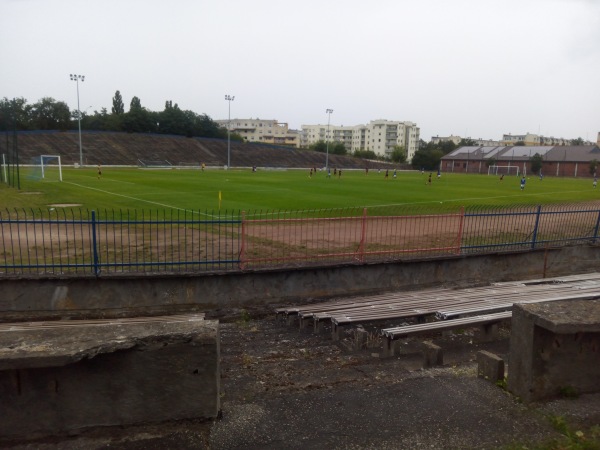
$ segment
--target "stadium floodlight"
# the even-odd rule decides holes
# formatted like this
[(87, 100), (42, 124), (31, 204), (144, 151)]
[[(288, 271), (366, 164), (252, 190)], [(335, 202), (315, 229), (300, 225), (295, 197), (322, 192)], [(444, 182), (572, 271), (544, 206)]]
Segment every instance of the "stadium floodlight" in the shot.
[(327, 128), (326, 145), (326, 165), (325, 169), (327, 174), (329, 170), (328, 161), (328, 154), (330, 127), (330, 119), (332, 112), (333, 114), (333, 109), (326, 109), (326, 113), (328, 114), (328, 124)]
[(70, 81), (76, 81), (77, 87), (77, 113), (79, 133), (79, 142), (80, 164), (79, 168), (83, 167), (82, 141), (81, 134), (81, 117), (82, 115), (80, 110), (79, 93), (79, 80), (84, 83), (85, 75), (70, 74)]
[(228, 111), (228, 137), (227, 158), (227, 169), (231, 168), (230, 167), (230, 131), (231, 127), (230, 116), (231, 102), (234, 101), (235, 96), (225, 95), (225, 100), (228, 101), (228, 106), (229, 104)]

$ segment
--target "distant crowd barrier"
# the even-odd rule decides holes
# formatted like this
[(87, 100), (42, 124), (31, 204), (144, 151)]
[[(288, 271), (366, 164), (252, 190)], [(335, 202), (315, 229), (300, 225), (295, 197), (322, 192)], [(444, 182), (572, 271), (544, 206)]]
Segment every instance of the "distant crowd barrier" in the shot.
[(430, 207), (382, 207), (300, 211), (211, 212), (195, 211), (114, 210), (96, 211), (60, 208), (44, 210), (17, 209), (0, 211), (0, 277), (28, 275), (60, 276), (159, 273), (211, 273), (348, 264), (361, 264), (463, 255), (532, 250), (537, 248), (599, 243), (600, 203), (563, 205), (453, 208), (441, 205), (435, 210)]

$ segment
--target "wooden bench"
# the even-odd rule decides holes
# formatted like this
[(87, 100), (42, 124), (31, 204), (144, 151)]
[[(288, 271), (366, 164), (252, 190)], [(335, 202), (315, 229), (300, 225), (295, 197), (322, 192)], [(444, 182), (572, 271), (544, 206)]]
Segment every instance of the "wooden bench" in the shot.
[(505, 311), (491, 314), (474, 316), (449, 320), (440, 321), (382, 329), (381, 333), (384, 338), (383, 347), (383, 356), (393, 356), (395, 349), (394, 341), (402, 337), (429, 333), (439, 331), (476, 326), (484, 327), (484, 332), (488, 332), (485, 328), (495, 325), (503, 321), (510, 320), (512, 316), (512, 311)]
[[(437, 311), (435, 316), (439, 319), (444, 320), (470, 315), (476, 314), (480, 315), (493, 313), (511, 309), (515, 303), (522, 304), (530, 304), (534, 303), (567, 300), (591, 300), (600, 298), (600, 287), (591, 286), (576, 289), (575, 293), (567, 295), (551, 295), (554, 293), (542, 293), (530, 297), (529, 300), (521, 300), (513, 302), (490, 305), (482, 304), (469, 307), (461, 307), (454, 309), (448, 309)], [(573, 287), (568, 291), (574, 292)]]
[(600, 274), (593, 273), (583, 275), (514, 282), (503, 282), (485, 286), (462, 289), (437, 288), (420, 291), (406, 291), (334, 300), (302, 306), (293, 306), (276, 309), (277, 316), (286, 318), (289, 326), (298, 320), (300, 329), (307, 329), (311, 324), (315, 333), (322, 331), (325, 325), (330, 321), (334, 340), (341, 339), (345, 326), (362, 323), (370, 323), (400, 319), (412, 318), (421, 321), (434, 314), (443, 319), (456, 318), (471, 315), (486, 315), (511, 310), (513, 304), (563, 299), (596, 298), (600, 293)]

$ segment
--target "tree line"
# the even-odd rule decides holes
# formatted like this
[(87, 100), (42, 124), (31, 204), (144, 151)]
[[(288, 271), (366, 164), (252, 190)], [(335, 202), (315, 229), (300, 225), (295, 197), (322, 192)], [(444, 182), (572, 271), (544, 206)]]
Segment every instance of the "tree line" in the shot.
[[(163, 111), (155, 112), (143, 107), (140, 99), (136, 95), (132, 98), (127, 113), (120, 91), (116, 91), (115, 95), (112, 100), (112, 107), (110, 113), (105, 107), (90, 114), (86, 111), (81, 111), (81, 128), (87, 130), (138, 133), (153, 133), (179, 135), (193, 137), (227, 138), (227, 130), (218, 124), (206, 114), (198, 114), (189, 110), (183, 110), (175, 103), (170, 100), (165, 102), (165, 107)], [(26, 99), (22, 98), (9, 99), (5, 97), (0, 100), (0, 130), (57, 130), (64, 131), (78, 129), (79, 112), (75, 110), (70, 110), (67, 104), (50, 97), (45, 97), (32, 104), (28, 103)], [(242, 137), (232, 132), (231, 139), (241, 141)]]

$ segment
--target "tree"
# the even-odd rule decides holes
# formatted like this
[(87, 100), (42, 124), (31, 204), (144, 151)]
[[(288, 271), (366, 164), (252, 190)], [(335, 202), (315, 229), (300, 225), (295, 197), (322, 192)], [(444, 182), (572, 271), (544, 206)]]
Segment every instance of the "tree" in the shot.
[(395, 146), (391, 154), (390, 153), (390, 158), (393, 162), (402, 163), (406, 162), (406, 158), (407, 159), (405, 150), (403, 146)]
[(535, 153), (529, 160), (530, 160), (531, 171), (534, 173), (538, 174), (542, 168), (543, 162), (543, 158), (539, 153)]
[[(71, 114), (70, 110), (65, 102), (58, 102), (54, 99), (50, 97), (45, 97), (40, 100), (31, 107), (31, 123), (34, 129), (45, 130), (54, 130), (58, 129), (63, 131), (69, 129)], [(73, 116), (74, 120), (78, 118), (78, 111)]]
[(194, 123), (197, 116), (191, 111), (182, 111), (177, 104), (170, 101), (165, 102), (165, 110), (157, 114), (157, 122), (159, 122), (159, 132), (166, 134), (182, 135), (190, 137), (193, 135)]
[(154, 132), (156, 129), (156, 123), (153, 118), (153, 114), (144, 108), (140, 107), (135, 107), (130, 109), (130, 111), (122, 116), (122, 126), (124, 131), (131, 133), (135, 132), (146, 133)]
[(326, 141), (320, 140), (316, 142), (310, 145), (309, 144), (309, 149), (315, 151), (325, 153), (327, 150), (327, 145)]
[(215, 138), (222, 138), (226, 137), (226, 131), (223, 136), (221, 129), (221, 127), (206, 114), (196, 115), (195, 126), (195, 135), (199, 136)]
[(571, 141), (571, 145), (576, 146), (580, 146), (584, 145), (585, 142), (584, 141), (581, 137), (574, 139)]
[(134, 96), (131, 101), (130, 104), (130, 111), (134, 109), (142, 109), (141, 102), (141, 100), (136, 96)]
[(346, 155), (347, 151), (344, 143), (335, 141), (337, 142), (330, 143), (329, 150), (330, 153), (340, 155)]
[(436, 170), (439, 166), (441, 159), (445, 154), (438, 148), (432, 149), (420, 149), (415, 152), (411, 161), (412, 167), (418, 169), (423, 168), (427, 170)]
[(130, 108), (129, 112), (122, 115), (122, 126), (124, 131), (131, 133), (135, 132), (148, 133), (156, 131), (156, 123), (151, 112), (141, 106), (141, 100), (135, 95), (130, 102)]
[(31, 113), (31, 106), (27, 105), (27, 100), (21, 97), (10, 100), (5, 97), (0, 100), (0, 130), (24, 130), (31, 129), (30, 117)]
[(116, 115), (123, 114), (124, 112), (124, 105), (122, 97), (120, 93), (121, 92), (117, 90), (114, 97), (113, 98), (112, 114), (118, 114)]
[(82, 122), (82, 128), (84, 129), (105, 131), (109, 129), (108, 126), (108, 118), (110, 117), (108, 113), (107, 108), (103, 107), (100, 112), (94, 111), (94, 115), (84, 115)]
[(355, 150), (353, 154), (354, 157), (373, 160), (377, 159), (377, 156), (374, 151), (370, 150)]
[(449, 154), (457, 148), (457, 146), (453, 141), (447, 140), (449, 141), (443, 141), (439, 143), (437, 147), (441, 151), (442, 151), (443, 155)]
[(459, 142), (458, 147), (469, 146), (476, 146), (476, 142), (472, 139), (468, 138), (464, 138)]

